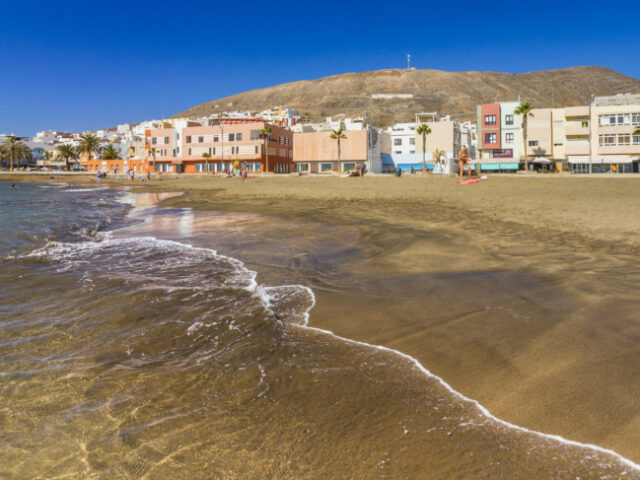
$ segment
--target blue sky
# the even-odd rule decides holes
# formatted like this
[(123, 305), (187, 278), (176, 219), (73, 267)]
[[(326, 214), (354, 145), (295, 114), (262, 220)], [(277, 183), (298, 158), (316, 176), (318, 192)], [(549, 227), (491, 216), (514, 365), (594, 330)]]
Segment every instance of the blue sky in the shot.
[(546, 1), (526, 2), (311, 2), (299, 1), (261, 2), (161, 1), (60, 2), (23, 0), (3, 3), (0, 18), (0, 56), (3, 66), (0, 76), (0, 133), (31, 135), (43, 129), (78, 131), (172, 115), (202, 102), (249, 90), (297, 80), (317, 78), (340, 73), (406, 67), (406, 53), (410, 53), (415, 67), (458, 71), (481, 70), (520, 72), (583, 65), (605, 66), (640, 79), (640, 4), (634, 2), (611, 3)]

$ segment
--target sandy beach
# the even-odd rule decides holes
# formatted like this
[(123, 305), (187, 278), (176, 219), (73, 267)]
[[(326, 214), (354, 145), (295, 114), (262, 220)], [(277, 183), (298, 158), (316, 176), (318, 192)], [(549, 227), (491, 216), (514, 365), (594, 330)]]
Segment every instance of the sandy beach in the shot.
[[(262, 280), (279, 284), (294, 282), (310, 286), (318, 298), (309, 323), (351, 339), (386, 346), (411, 355), (461, 393), (480, 402), (497, 417), (523, 427), (609, 448), (640, 463), (640, 306), (637, 255), (640, 251), (640, 179), (625, 177), (596, 178), (561, 176), (494, 176), (476, 185), (458, 186), (454, 177), (415, 176), (358, 178), (278, 176), (248, 180), (207, 177), (165, 177), (146, 182), (109, 178), (102, 185), (131, 186), (138, 191), (185, 193), (162, 204), (210, 211), (251, 213), (296, 222), (307, 221), (341, 228), (340, 250), (334, 258), (308, 260), (313, 251), (300, 253), (300, 239), (293, 255), (292, 238), (269, 239), (274, 246), (264, 255), (260, 250), (260, 239), (256, 237), (253, 250), (227, 244), (230, 253), (258, 272)], [(3, 179), (95, 183), (94, 177), (3, 175)], [(255, 227), (259, 238), (265, 230)]]

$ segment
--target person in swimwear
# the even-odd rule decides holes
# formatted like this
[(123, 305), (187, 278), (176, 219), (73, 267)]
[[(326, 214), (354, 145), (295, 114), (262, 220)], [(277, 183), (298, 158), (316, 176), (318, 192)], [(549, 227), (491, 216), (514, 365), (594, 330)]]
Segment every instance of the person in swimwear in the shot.
[(464, 168), (466, 166), (468, 170), (468, 175), (470, 179), (472, 175), (471, 168), (469, 164), (469, 159), (467, 150), (466, 146), (462, 146), (460, 150), (458, 155), (458, 159), (460, 174), (460, 182), (463, 182)]

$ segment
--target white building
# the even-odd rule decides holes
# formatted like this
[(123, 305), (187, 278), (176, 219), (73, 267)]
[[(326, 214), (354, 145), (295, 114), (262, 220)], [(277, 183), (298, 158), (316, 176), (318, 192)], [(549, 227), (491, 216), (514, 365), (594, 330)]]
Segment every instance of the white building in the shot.
[(391, 139), (391, 153), (397, 155), (416, 154), (416, 123), (398, 123), (386, 129), (386, 133), (390, 135)]

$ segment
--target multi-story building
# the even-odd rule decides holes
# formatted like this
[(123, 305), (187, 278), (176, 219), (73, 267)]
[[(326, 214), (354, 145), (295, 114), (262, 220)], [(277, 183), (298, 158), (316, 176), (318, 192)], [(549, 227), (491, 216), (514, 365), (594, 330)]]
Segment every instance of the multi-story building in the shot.
[(557, 168), (562, 164), (566, 164), (575, 173), (606, 172), (626, 173), (637, 172), (640, 159), (640, 136), (634, 136), (633, 131), (640, 126), (640, 95), (616, 95), (590, 98), (589, 105), (549, 109), (533, 109), (528, 117), (527, 128), (527, 156), (532, 165), (543, 163), (555, 163)]
[(382, 154), (383, 137), (388, 134), (377, 128), (370, 126), (357, 130), (344, 129), (343, 134), (347, 137), (340, 140), (340, 161), (338, 161), (338, 144), (336, 139), (331, 138), (332, 130), (318, 131), (307, 131), (294, 133), (294, 162), (299, 173), (314, 173), (347, 172), (353, 170), (357, 163), (364, 162), (369, 172), (382, 173)]
[[(427, 135), (424, 147), (425, 153), (424, 158), (428, 170), (434, 170), (439, 159), (439, 173), (452, 173), (455, 158), (462, 145), (470, 147), (470, 156), (473, 157), (473, 140), (475, 125), (469, 123), (463, 124), (452, 120), (448, 117), (438, 118), (437, 113), (422, 114), (418, 113), (415, 123), (407, 123), (397, 124), (387, 130), (391, 143), (383, 149), (383, 158), (384, 170), (389, 171), (398, 168), (405, 170), (423, 170), (423, 136), (417, 133), (418, 125), (425, 123), (430, 127), (431, 133)], [(437, 152), (438, 158), (434, 158)]]
[(506, 102), (482, 104), (477, 107), (478, 143), (479, 154), (477, 160), (480, 164), (481, 169), (487, 171), (517, 171), (519, 167), (519, 160), (521, 156), (522, 146), (521, 117), (514, 113), (520, 102)]
[[(220, 173), (232, 170), (232, 165), (236, 160), (247, 163), (248, 171), (258, 173), (267, 171), (267, 157), (264, 146), (264, 139), (261, 132), (265, 127), (271, 128), (271, 132), (267, 147), (268, 151), (268, 171), (276, 173), (287, 173), (293, 170), (293, 152), (292, 147), (293, 133), (283, 128), (269, 124), (261, 119), (222, 119), (210, 120), (206, 126), (198, 125), (192, 125), (182, 130), (181, 157), (179, 161), (179, 172), (190, 173), (206, 173), (207, 163), (210, 172)], [(202, 155), (207, 154), (211, 156), (208, 161)]]
[(391, 138), (391, 154), (398, 155), (416, 154), (416, 124), (412, 122), (413, 123), (398, 123), (387, 129), (386, 132)]
[[(592, 97), (590, 101), (590, 116), (591, 134), (590, 139), (591, 159), (588, 165), (589, 171), (596, 172), (629, 173), (633, 172), (638, 173), (640, 160), (640, 135), (633, 135), (634, 131), (640, 127), (640, 94), (633, 95), (627, 94), (623, 95)], [(576, 168), (578, 164), (572, 162), (574, 171), (583, 171), (587, 170), (583, 163), (581, 169)]]

